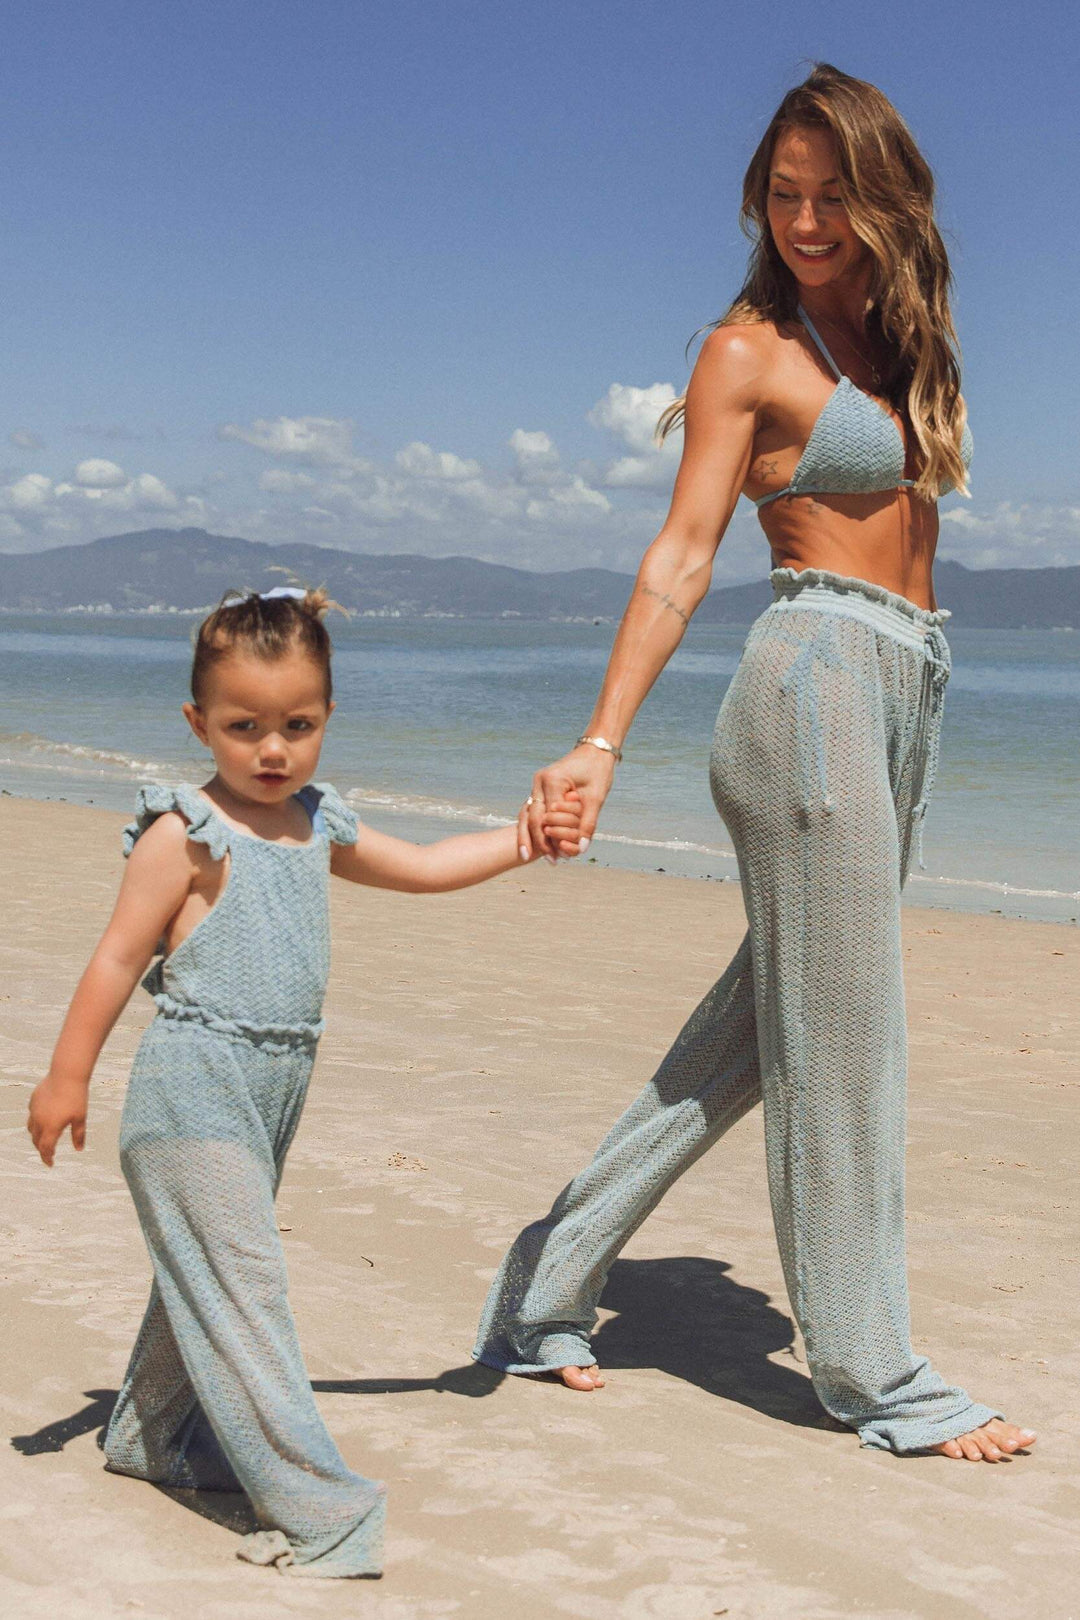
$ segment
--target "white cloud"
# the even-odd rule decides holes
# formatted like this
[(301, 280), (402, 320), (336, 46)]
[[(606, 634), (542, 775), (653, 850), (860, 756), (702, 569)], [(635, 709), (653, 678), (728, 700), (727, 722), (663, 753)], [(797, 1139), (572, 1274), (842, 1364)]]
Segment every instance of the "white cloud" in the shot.
[[(55, 485), (53, 494), (57, 500), (70, 502), (81, 501), (93, 503), (105, 510), (122, 512), (139, 511), (172, 511), (180, 505), (177, 496), (165, 483), (154, 475), (144, 473), (130, 479), (117, 467), (122, 483), (61, 482)], [(93, 463), (93, 467), (101, 469), (115, 467), (113, 463)], [(104, 478), (113, 476), (101, 470), (89, 476)], [(88, 466), (83, 462), (76, 471), (76, 477)]]
[(330, 466), (342, 470), (363, 471), (369, 464), (354, 454), (352, 443), (354, 425), (351, 420), (309, 416), (295, 418), (280, 416), (273, 419), (256, 419), (246, 428), (234, 423), (226, 423), (218, 429), (220, 439), (242, 442), (273, 456), (293, 458), (314, 466)]
[(641, 453), (654, 448), (657, 421), (663, 410), (674, 401), (676, 395), (671, 383), (656, 383), (645, 388), (617, 383), (612, 383), (606, 396), (595, 404), (588, 414), (588, 420), (594, 425), (612, 433), (634, 451)]
[(5, 505), (18, 512), (31, 513), (39, 510), (46, 506), (52, 495), (52, 480), (43, 475), (34, 473), (25, 475), (6, 487), (2, 492)]
[(603, 476), (603, 482), (611, 488), (660, 487), (670, 485), (677, 467), (681, 448), (681, 435), (671, 434), (661, 447), (655, 441), (657, 423), (662, 412), (677, 397), (671, 383), (657, 383), (644, 388), (614, 382), (604, 397), (587, 414), (591, 424), (611, 434), (633, 453), (611, 462)]
[(259, 488), (265, 491), (280, 494), (288, 494), (316, 487), (316, 480), (306, 473), (280, 468), (270, 468), (261, 474), (259, 480)]
[(529, 518), (564, 523), (579, 521), (587, 515), (606, 514), (612, 510), (612, 503), (602, 492), (589, 486), (579, 477), (573, 477), (567, 483), (555, 485), (548, 490), (543, 498), (531, 498), (525, 509)]
[(462, 481), (478, 478), (481, 472), (480, 463), (470, 460), (465, 460), (450, 452), (436, 452), (428, 445), (419, 441), (413, 441), (395, 454), (395, 464), (405, 473), (421, 479), (440, 479), (452, 481)]
[(519, 429), (514, 431), (508, 442), (514, 457), (517, 477), (521, 483), (548, 483), (559, 470), (560, 464), (559, 452), (546, 432)]
[(17, 448), (33, 451), (45, 449), (45, 445), (39, 436), (30, 430), (20, 429), (12, 432), (9, 436), (9, 442)]
[(73, 476), (76, 484), (87, 489), (101, 490), (118, 488), (127, 483), (127, 478), (122, 468), (112, 461), (98, 458), (92, 458), (81, 461), (77, 466)]
[[(43, 474), (28, 473), (0, 488), (0, 541), (15, 549), (20, 541), (70, 541), (116, 530), (118, 513), (171, 513), (181, 511), (181, 500), (167, 484), (153, 474), (145, 473), (130, 478), (111, 462), (79, 463), (72, 481), (55, 482)], [(197, 497), (187, 497), (182, 505), (186, 522), (197, 523), (203, 521), (207, 505)]]
[(1014, 503), (1006, 501), (985, 512), (966, 504), (941, 511), (942, 536), (941, 554), (974, 567), (1070, 566), (1080, 563), (1080, 506), (1033, 503)]

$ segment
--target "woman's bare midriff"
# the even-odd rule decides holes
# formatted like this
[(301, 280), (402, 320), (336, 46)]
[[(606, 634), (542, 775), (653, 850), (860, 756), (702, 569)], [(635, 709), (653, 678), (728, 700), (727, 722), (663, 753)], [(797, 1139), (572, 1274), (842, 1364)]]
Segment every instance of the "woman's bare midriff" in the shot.
[(931, 575), (938, 536), (937, 506), (903, 488), (875, 494), (828, 494), (782, 497), (761, 510), (762, 526), (771, 548), (774, 567), (815, 568), (877, 584), (925, 609), (937, 608)]

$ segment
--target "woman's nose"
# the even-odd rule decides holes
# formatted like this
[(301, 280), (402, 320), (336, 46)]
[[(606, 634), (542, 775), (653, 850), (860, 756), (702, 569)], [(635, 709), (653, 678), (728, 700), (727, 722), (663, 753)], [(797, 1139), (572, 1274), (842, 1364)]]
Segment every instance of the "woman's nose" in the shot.
[(809, 199), (804, 199), (797, 213), (795, 223), (797, 230), (803, 233), (812, 233), (818, 228), (818, 221), (813, 202)]

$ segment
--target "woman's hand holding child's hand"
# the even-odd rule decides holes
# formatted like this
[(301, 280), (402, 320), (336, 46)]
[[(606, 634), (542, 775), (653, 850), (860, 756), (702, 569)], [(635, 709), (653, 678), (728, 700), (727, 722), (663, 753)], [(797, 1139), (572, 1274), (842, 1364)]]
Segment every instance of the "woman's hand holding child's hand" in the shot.
[(85, 1143), (88, 1091), (87, 1083), (78, 1079), (67, 1079), (50, 1073), (35, 1089), (31, 1095), (27, 1128), (44, 1164), (51, 1169), (58, 1140), (69, 1126), (75, 1151), (82, 1151)]
[(553, 805), (545, 807), (542, 820), (544, 834), (561, 857), (569, 859), (579, 855), (583, 802), (575, 788), (571, 787), (560, 800)]

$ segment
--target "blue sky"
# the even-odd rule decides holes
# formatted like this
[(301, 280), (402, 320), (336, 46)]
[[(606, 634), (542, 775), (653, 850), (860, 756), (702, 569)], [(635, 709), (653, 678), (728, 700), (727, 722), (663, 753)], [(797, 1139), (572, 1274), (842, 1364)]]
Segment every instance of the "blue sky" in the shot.
[[(860, 4), (576, 3), (296, 0), (51, 0), (6, 7), (0, 81), (7, 207), (0, 239), (7, 376), (0, 430), (0, 549), (27, 550), (134, 528), (190, 524), (266, 540), (306, 539), (368, 551), (464, 553), (541, 569), (595, 563), (631, 569), (663, 518), (674, 462), (647, 441), (658, 407), (686, 384), (685, 341), (729, 302), (747, 256), (736, 218), (742, 171), (779, 97), (819, 57), (879, 84), (904, 113), (934, 167), (958, 284), (957, 306), (976, 449), (972, 502), (945, 502), (941, 552), (976, 565), (1080, 563), (1077, 383), (1078, 178), (1074, 144), (1079, 25), (1066, 4), (1007, 9), (919, 1), (887, 12)], [(719, 579), (761, 574), (768, 551), (744, 502), (717, 559)]]

